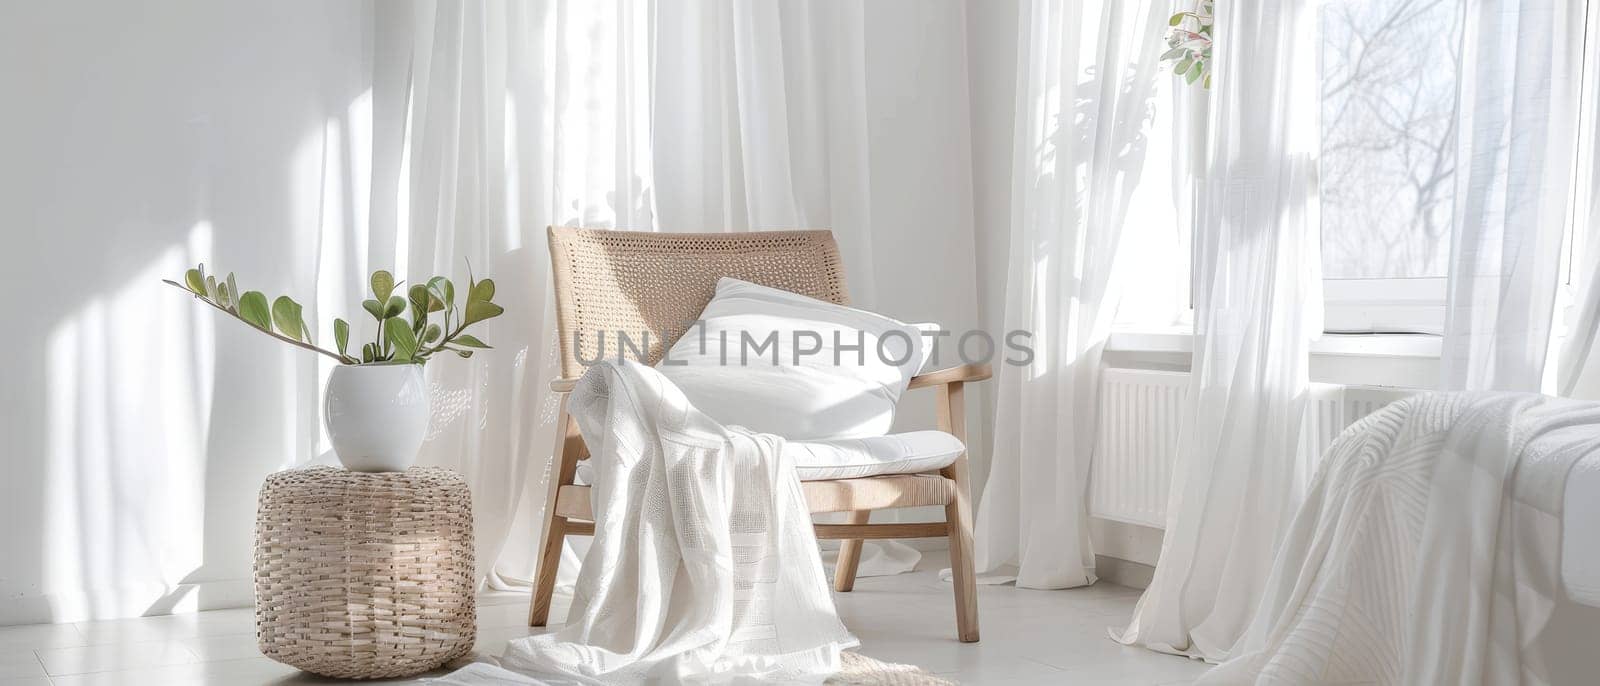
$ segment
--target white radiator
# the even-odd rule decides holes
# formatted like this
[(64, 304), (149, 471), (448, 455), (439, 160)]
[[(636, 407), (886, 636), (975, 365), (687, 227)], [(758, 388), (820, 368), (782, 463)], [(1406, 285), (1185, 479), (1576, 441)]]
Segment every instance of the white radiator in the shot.
[(1110, 368), (1103, 371), (1101, 393), (1101, 409), (1095, 450), (1090, 472), (1090, 513), (1094, 516), (1158, 528), (1164, 527), (1168, 491), (1189, 376), (1187, 372), (1177, 372)]
[[(1185, 372), (1110, 368), (1103, 373), (1099, 427), (1090, 476), (1090, 513), (1095, 517), (1163, 529), (1168, 495), (1189, 375)], [(1313, 383), (1302, 431), (1302, 453), (1297, 459), (1306, 481), (1318, 458), (1345, 427), (1386, 404), (1419, 391), (1408, 389)]]

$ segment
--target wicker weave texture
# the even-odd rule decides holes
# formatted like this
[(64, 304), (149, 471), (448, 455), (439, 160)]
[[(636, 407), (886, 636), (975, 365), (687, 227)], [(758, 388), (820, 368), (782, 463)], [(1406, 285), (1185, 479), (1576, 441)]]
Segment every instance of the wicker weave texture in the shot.
[[(830, 231), (818, 230), (691, 234), (550, 227), (549, 238), (554, 279), (563, 377), (581, 377), (587, 361), (618, 355), (617, 332), (625, 332), (636, 345), (649, 339), (640, 356), (624, 348), (625, 353), (650, 365), (656, 363), (675, 339), (693, 324), (714, 293), (716, 281), (727, 276), (840, 304), (848, 304), (844, 273), (838, 249)], [(605, 344), (602, 349), (600, 332), (604, 332)]]
[(260, 493), (256, 530), (255, 572), (256, 618), (259, 648), (265, 656), (312, 673), (339, 678), (382, 678), (407, 676), (431, 670), (471, 651), (475, 640), (474, 571), (470, 493), (462, 477), (448, 470), (415, 468), (403, 472), (362, 473), (327, 467), (281, 471), (268, 477)]

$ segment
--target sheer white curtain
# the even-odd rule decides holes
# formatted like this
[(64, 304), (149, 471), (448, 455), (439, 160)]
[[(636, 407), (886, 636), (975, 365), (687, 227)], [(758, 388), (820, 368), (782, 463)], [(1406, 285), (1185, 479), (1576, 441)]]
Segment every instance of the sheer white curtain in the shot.
[(1444, 348), (1441, 361), (1442, 389), (1540, 391), (1545, 386), (1545, 371), (1561, 264), (1562, 243), (1570, 217), (1570, 195), (1578, 131), (1585, 2), (1578, 0), (1489, 0), (1466, 3), (1460, 67), (1455, 215)]
[(371, 222), (365, 269), (394, 268), (399, 277), (417, 281), (438, 273), (463, 281), (469, 265), (477, 277), (493, 276), (507, 315), (489, 322), (481, 337), (496, 347), (467, 360), (440, 360), (427, 367), (435, 413), (419, 463), (456, 469), (473, 487), (478, 569), (496, 587), (530, 578), (555, 411), (547, 382), (556, 375), (556, 350), (544, 228), (552, 223), (652, 228), (648, 108), (649, 28), (645, 6), (611, 3), (414, 2), (378, 4), (375, 8)]
[[(1015, 575), (1019, 587), (1066, 588), (1094, 582), (1094, 559), (1088, 536), (1085, 491), (1096, 426), (1101, 353), (1117, 305), (1111, 275), (1130, 199), (1145, 170), (1146, 142), (1170, 3), (1162, 0), (1140, 2), (1040, 0), (1023, 9), (1019, 21), (1028, 44), (1019, 52), (1019, 85), (1013, 157), (1013, 210), (1004, 328), (1031, 331), (1035, 355), (1030, 366), (1000, 366), (992, 467), (980, 502), (975, 535), (978, 570)], [(1167, 182), (1165, 174), (1151, 174), (1159, 184)]]
[(774, 3), (685, 0), (661, 0), (654, 5), (653, 162), (657, 187), (655, 195), (661, 228), (683, 231), (752, 230), (816, 227), (832, 228), (844, 251), (853, 300), (870, 304), (874, 288), (870, 226), (864, 20), (860, 4), (813, 1)]
[[(370, 231), (359, 237), (324, 237), (327, 281), (352, 294), (363, 287), (350, 275), (397, 265), (397, 275), (415, 281), (435, 274), (493, 276), (507, 314), (489, 322), (482, 338), (497, 347), (467, 360), (441, 360), (428, 367), (436, 413), (420, 463), (460, 470), (473, 487), (479, 572), (497, 587), (520, 585), (531, 577), (553, 434), (554, 399), (546, 389), (557, 368), (545, 227), (552, 224), (685, 232), (831, 226), (843, 244), (855, 299), (870, 304), (872, 284), (863, 25), (859, 4), (822, 2), (774, 3), (650, 1), (420, 2), (376, 5)], [(566, 577), (578, 571), (577, 558), (569, 555), (561, 567)]]
[(1467, 4), (1464, 22), (1458, 119), (1456, 205), (1441, 386), (1447, 389), (1539, 391), (1543, 385), (1560, 264), (1562, 242), (1569, 217), (1569, 203), (1577, 132), (1585, 3), (1574, 0), (1500, 0)]
[(1304, 472), (1297, 450), (1308, 383), (1308, 346), (1321, 329), (1316, 175), (1318, 142), (1316, 4), (1313, 0), (1234, 0), (1217, 4), (1208, 170), (1203, 183), (1197, 236), (1196, 347), (1162, 550), (1152, 581), (1120, 641), (1212, 659), (1223, 659), (1247, 626), (1270, 568), (1276, 542), (1293, 515)]

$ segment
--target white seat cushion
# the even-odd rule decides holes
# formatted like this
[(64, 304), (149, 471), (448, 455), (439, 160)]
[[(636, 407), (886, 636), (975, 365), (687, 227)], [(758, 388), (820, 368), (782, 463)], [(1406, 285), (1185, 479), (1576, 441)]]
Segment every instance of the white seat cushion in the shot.
[(802, 481), (811, 481), (856, 478), (892, 474), (912, 474), (936, 470), (952, 464), (964, 449), (963, 443), (953, 435), (942, 431), (925, 430), (874, 437), (786, 442), (785, 449)]
[[(953, 435), (942, 431), (923, 430), (877, 437), (785, 442), (785, 454), (792, 460), (801, 481), (812, 481), (855, 478), (894, 474), (912, 474), (936, 470), (951, 464), (964, 449), (963, 443)], [(578, 465), (577, 484), (592, 485), (592, 468), (586, 459)]]

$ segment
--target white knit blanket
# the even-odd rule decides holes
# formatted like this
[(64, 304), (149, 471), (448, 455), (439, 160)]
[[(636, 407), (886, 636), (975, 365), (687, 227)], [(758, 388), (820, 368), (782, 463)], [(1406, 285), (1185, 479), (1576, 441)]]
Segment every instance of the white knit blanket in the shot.
[(1521, 394), (1428, 394), (1399, 401), (1355, 423), (1327, 452), (1309, 495), (1279, 551), (1265, 595), (1251, 627), (1231, 659), (1204, 675), (1200, 683), (1516, 684), (1550, 682), (1537, 650), (1528, 649), (1548, 620), (1559, 596), (1563, 486), (1573, 463), (1600, 448), (1600, 404)]
[(793, 466), (783, 458), (782, 438), (723, 426), (696, 410), (668, 380), (651, 367), (626, 362), (597, 364), (579, 381), (568, 402), (593, 457), (595, 535), (583, 563), (566, 625), (554, 633), (513, 641), (498, 664), (473, 664), (440, 680), (450, 684), (820, 682), (840, 669), (840, 651), (858, 644), (838, 619), (821, 563), (810, 517)]

